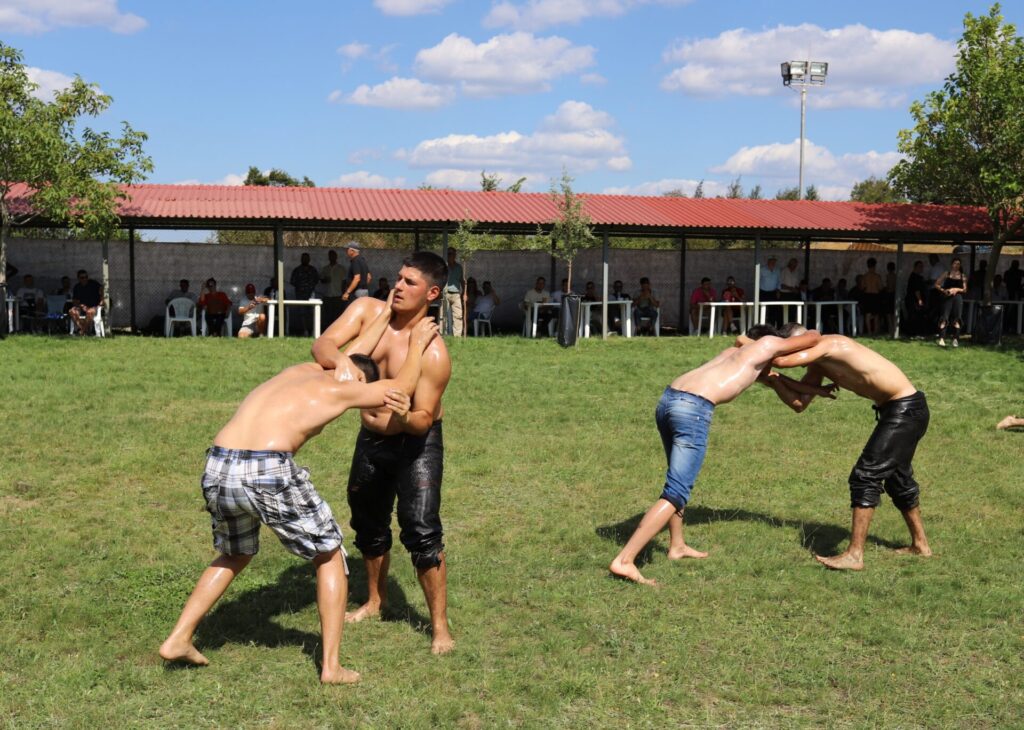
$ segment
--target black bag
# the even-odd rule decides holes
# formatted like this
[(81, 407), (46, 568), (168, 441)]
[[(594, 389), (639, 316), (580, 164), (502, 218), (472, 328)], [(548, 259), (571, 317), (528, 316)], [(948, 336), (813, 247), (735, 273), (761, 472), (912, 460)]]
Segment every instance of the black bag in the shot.
[(1003, 326), (1003, 305), (980, 306), (974, 324), (972, 343), (986, 345), (1000, 345)]
[(557, 329), (557, 343), (563, 347), (570, 347), (576, 344), (579, 329), (578, 325), (579, 319), (581, 297), (577, 295), (567, 295), (563, 296), (559, 313)]

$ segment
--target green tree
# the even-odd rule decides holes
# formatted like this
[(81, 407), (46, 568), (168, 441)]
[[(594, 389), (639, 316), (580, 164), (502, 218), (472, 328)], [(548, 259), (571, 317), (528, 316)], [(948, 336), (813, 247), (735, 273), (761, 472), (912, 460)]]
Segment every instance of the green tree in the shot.
[(315, 187), (314, 181), (304, 175), (301, 181), (282, 170), (273, 167), (268, 173), (264, 174), (256, 166), (250, 166), (243, 185), (250, 186), (289, 187)]
[[(314, 181), (305, 176), (300, 180), (277, 168), (273, 168), (266, 173), (261, 172), (257, 166), (250, 166), (243, 184), (247, 186), (290, 187), (315, 187)], [(207, 242), (229, 245), (271, 245), (273, 241), (273, 233), (269, 231), (251, 230), (216, 230), (209, 237)], [(285, 236), (285, 244), (289, 246), (310, 246), (337, 245), (351, 237), (340, 234), (317, 232), (287, 232)]]
[(672, 197), (683, 198), (688, 197), (684, 191), (680, 188), (676, 188), (665, 191), (661, 194), (665, 197)]
[(591, 220), (583, 209), (583, 201), (573, 192), (572, 185), (573, 179), (564, 169), (559, 182), (553, 182), (550, 194), (558, 210), (558, 216), (553, 222), (551, 233), (547, 235), (540, 232), (534, 239), (534, 246), (550, 248), (554, 256), (566, 262), (570, 291), (572, 283), (573, 260), (580, 250), (595, 245), (596, 239), (592, 230)]
[(498, 190), (502, 179), (495, 173), (489, 174), (485, 171), (481, 171), (481, 190), (484, 192), (493, 192)]
[(791, 187), (783, 188), (778, 191), (775, 197), (775, 200), (799, 200), (799, 189), (796, 185)]
[(895, 190), (887, 179), (872, 176), (864, 180), (856, 183), (851, 188), (850, 201), (868, 203), (906, 203), (906, 199)]
[(753, 186), (747, 198), (753, 200), (758, 200), (762, 198), (762, 188), (760, 184)]
[(820, 199), (816, 186), (810, 185), (805, 188), (805, 192), (804, 197), (805, 200), (816, 201)]
[(994, 4), (986, 16), (965, 15), (963, 36), (959, 39), (955, 71), (946, 79), (943, 87), (911, 105), (910, 111), (916, 125), (899, 133), (898, 151), (905, 157), (890, 172), (889, 178), (897, 191), (916, 202), (985, 206), (992, 225), (992, 246), (984, 283), (984, 304), (991, 304), (991, 283), (1004, 243), (1024, 231), (1024, 42), (1012, 24), (1005, 23), (998, 4)]
[(738, 199), (743, 198), (743, 188), (741, 182), (741, 178), (737, 177), (729, 184), (727, 189), (726, 198), (733, 199)]
[[(109, 240), (119, 228), (118, 203), (127, 197), (120, 186), (139, 182), (152, 168), (152, 161), (142, 152), (146, 135), (123, 122), (119, 137), (87, 127), (77, 128), (81, 117), (98, 117), (110, 106), (111, 98), (77, 76), (69, 87), (56, 93), (52, 101), (41, 100), (36, 94), (39, 86), (29, 80), (20, 51), (0, 43), (0, 223), (0, 287), (6, 286), (6, 245), (12, 229), (38, 221), (57, 228), (68, 228), (77, 235), (104, 241)], [(12, 206), (12, 195), (24, 193), (26, 186), (32, 207)]]
[(705, 197), (704, 188), (704, 181), (702, 178), (698, 183), (694, 191), (693, 198), (697, 199), (701, 199)]

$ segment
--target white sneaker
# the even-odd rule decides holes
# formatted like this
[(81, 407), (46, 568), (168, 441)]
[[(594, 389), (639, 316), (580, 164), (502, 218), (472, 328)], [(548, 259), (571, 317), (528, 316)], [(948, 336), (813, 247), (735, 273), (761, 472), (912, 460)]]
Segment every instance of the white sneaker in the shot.
[(947, 346), (946, 345), (944, 338), (940, 337), (937, 342), (938, 346), (943, 347)]
[(958, 348), (959, 344), (959, 343), (958, 339), (954, 338), (952, 341), (952, 347), (954, 348)]

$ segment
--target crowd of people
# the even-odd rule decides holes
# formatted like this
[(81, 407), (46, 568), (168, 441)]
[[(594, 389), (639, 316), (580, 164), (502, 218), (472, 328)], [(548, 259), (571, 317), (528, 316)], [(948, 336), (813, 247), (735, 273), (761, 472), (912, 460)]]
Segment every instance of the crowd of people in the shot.
[[(632, 325), (635, 332), (653, 332), (654, 324), (660, 315), (660, 302), (653, 294), (649, 278), (643, 276), (639, 281), (639, 291), (634, 297), (626, 293), (622, 280), (614, 280), (608, 302), (632, 301)], [(561, 305), (565, 296), (579, 296), (581, 302), (603, 302), (594, 281), (586, 281), (582, 295), (572, 293), (568, 278), (562, 278), (560, 289), (553, 293), (547, 290), (545, 277), (541, 276), (535, 280), (534, 287), (525, 293), (520, 303), (526, 322), (532, 326), (533, 309), (536, 304)], [(558, 314), (557, 307), (540, 307), (537, 312), (537, 333), (551, 332)], [(608, 312), (609, 319), (608, 326), (609, 331), (624, 334), (626, 324), (621, 310), (616, 308)], [(603, 326), (601, 309), (590, 307), (588, 316), (591, 329), (600, 331)]]

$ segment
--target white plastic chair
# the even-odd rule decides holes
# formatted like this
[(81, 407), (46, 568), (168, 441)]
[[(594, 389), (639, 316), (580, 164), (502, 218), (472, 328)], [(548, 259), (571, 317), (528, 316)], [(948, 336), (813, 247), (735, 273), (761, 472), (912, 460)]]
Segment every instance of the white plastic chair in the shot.
[[(655, 316), (652, 321), (652, 317), (645, 317), (637, 316), (634, 335), (640, 335), (645, 325), (651, 328), (655, 337), (660, 337), (660, 307), (657, 307)], [(693, 334), (691, 323), (690, 334)]]
[[(236, 306), (232, 303), (227, 312), (222, 330), (223, 335), (225, 327), (228, 338), (229, 337), (233, 336), (234, 329), (233, 326), (233, 312)], [(208, 331), (206, 319), (206, 312), (204, 308), (201, 312), (200, 323), (201, 336), (208, 336)]]
[(173, 299), (166, 305), (165, 320), (165, 337), (171, 337), (174, 332), (174, 325), (177, 323), (186, 323), (190, 325), (191, 331), (191, 335), (195, 336), (197, 331), (196, 314), (196, 305), (192, 300), (186, 297), (178, 297)]
[[(103, 318), (105, 310), (102, 304), (95, 307), (95, 316), (92, 323), (93, 327), (93, 332), (96, 337), (104, 338), (106, 335), (106, 326)], [(67, 318), (69, 334), (72, 335), (76, 334), (76, 327), (73, 319), (69, 315)]]
[(485, 313), (481, 313), (473, 320), (474, 332), (474, 336), (477, 337), (481, 336), (481, 329), (485, 327), (487, 331), (487, 336), (492, 336), (491, 319), (494, 310)]

